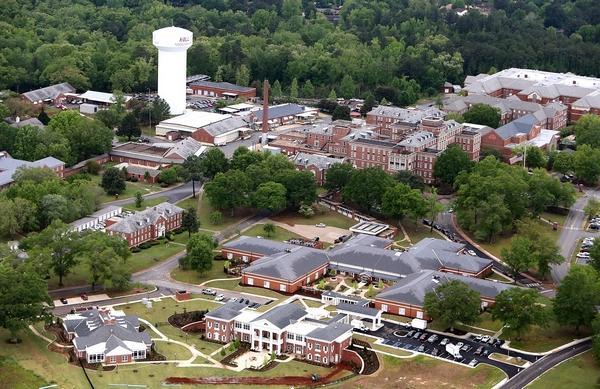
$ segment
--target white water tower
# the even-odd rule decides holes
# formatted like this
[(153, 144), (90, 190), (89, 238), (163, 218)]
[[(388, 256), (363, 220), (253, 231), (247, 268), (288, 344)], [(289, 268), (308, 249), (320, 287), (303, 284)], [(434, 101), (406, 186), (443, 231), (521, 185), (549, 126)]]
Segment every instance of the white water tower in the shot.
[(186, 82), (187, 50), (192, 45), (193, 39), (193, 32), (177, 27), (166, 27), (153, 32), (153, 45), (159, 50), (158, 61), (158, 95), (168, 103), (170, 107), (170, 114), (177, 115), (184, 113), (186, 106)]

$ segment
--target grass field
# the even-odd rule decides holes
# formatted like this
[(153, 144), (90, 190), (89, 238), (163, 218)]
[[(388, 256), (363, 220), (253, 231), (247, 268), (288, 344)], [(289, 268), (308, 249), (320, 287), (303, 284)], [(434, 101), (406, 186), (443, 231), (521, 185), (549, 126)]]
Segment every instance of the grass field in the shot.
[(392, 388), (438, 388), (442, 387), (455, 388), (490, 388), (505, 378), (505, 374), (500, 370), (491, 366), (482, 364), (473, 369), (441, 361), (431, 358), (420, 356), (408, 359), (402, 359), (379, 355), (384, 368), (378, 374), (371, 376), (363, 376), (351, 381), (351, 388), (375, 389)]
[(0, 389), (26, 389), (40, 387), (48, 383), (35, 373), (22, 367), (13, 357), (0, 357)]
[(223, 265), (225, 261), (213, 261), (212, 269), (203, 275), (200, 275), (197, 271), (193, 270), (183, 270), (179, 268), (175, 268), (171, 273), (171, 277), (176, 280), (187, 283), (195, 284), (199, 284), (208, 280), (217, 279), (228, 278), (227, 274), (223, 270)]
[[(126, 181), (126, 188), (124, 192), (120, 194), (117, 199), (115, 196), (106, 194), (107, 193), (102, 192), (101, 201), (103, 203), (109, 202), (121, 199), (133, 198), (138, 191), (145, 195), (150, 193), (159, 191), (163, 189), (157, 184), (147, 184), (143, 182), (134, 182)], [(99, 185), (103, 176), (101, 174), (97, 176), (91, 176), (91, 180)]]
[(317, 206), (317, 210), (316, 214), (309, 218), (307, 218), (295, 212), (284, 212), (271, 218), (276, 221), (290, 225), (303, 224), (314, 224), (323, 223), (329, 226), (336, 227), (344, 229), (348, 229), (357, 223), (355, 220), (346, 217), (323, 206)]
[(288, 297), (272, 290), (257, 287), (243, 286), (239, 285), (239, 280), (235, 279), (230, 280), (216, 281), (208, 284), (209, 287), (225, 289), (259, 295), (271, 298), (281, 299)]
[(278, 226), (274, 226), (275, 230), (269, 237), (263, 228), (266, 224), (256, 224), (248, 229), (242, 232), (242, 235), (250, 236), (254, 237), (259, 236), (269, 239), (279, 241), (283, 241), (295, 238), (300, 238), (301, 236), (283, 228)]
[(156, 205), (167, 201), (169, 199), (165, 196), (161, 196), (156, 198), (150, 199), (145, 199), (143, 200), (141, 208), (136, 208), (135, 203), (135, 202), (129, 204), (123, 205), (123, 209), (134, 211), (140, 211), (145, 210), (145, 209)]
[(217, 209), (214, 209), (210, 204), (207, 196), (203, 196), (199, 201), (198, 218), (201, 228), (212, 230), (222, 230), (238, 222), (242, 219), (250, 215), (249, 210), (237, 210), (233, 216), (227, 211), (222, 211), (222, 222), (216, 225), (210, 222), (210, 214)]
[(169, 360), (185, 360), (193, 357), (190, 351), (184, 347), (178, 344), (165, 341), (156, 340), (155, 345), (156, 351), (164, 356)]
[(600, 369), (591, 352), (587, 352), (581, 355), (564, 362), (550, 370), (541, 376), (527, 387), (531, 389), (555, 389), (570, 388), (587, 389), (598, 388), (600, 381)]
[[(418, 221), (417, 225), (413, 220), (406, 220), (401, 223), (413, 244), (425, 238), (431, 237), (441, 239), (441, 236), (434, 231), (430, 233), (430, 227), (426, 226)], [(399, 231), (398, 238), (402, 239), (401, 231)], [(401, 242), (400, 244), (402, 245), (409, 242)]]
[[(138, 253), (133, 253), (126, 261), (125, 268), (132, 273), (143, 270), (169, 258), (186, 249), (182, 245), (171, 243), (154, 245), (147, 249), (142, 250)], [(75, 266), (70, 274), (63, 279), (64, 287), (68, 286), (83, 285), (88, 283), (89, 271), (85, 263), (80, 263)], [(53, 275), (48, 281), (49, 289), (58, 288), (58, 277)]]

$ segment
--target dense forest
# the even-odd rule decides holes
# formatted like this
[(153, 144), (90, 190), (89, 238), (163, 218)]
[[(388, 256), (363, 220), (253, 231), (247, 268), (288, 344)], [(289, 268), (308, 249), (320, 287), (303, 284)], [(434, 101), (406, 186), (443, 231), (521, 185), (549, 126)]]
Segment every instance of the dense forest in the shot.
[[(142, 91), (156, 88), (156, 51), (151, 42), (152, 30), (174, 24), (193, 31), (195, 40), (188, 53), (189, 74), (209, 74), (213, 79), (256, 85), (264, 78), (279, 82), (284, 93), (295, 87), (301, 97), (327, 97), (333, 88), (339, 97), (363, 96), (371, 92), (401, 105), (412, 103), (420, 96), (434, 94), (445, 80), (461, 84), (465, 75), (516, 66), (600, 76), (600, 8), (595, 0), (490, 0), (486, 1), (458, 0), (400, 0), (211, 0), (3, 0), (0, 9), (0, 89), (8, 88), (20, 92), (66, 80), (79, 89)], [(340, 4), (339, 21), (331, 23), (324, 14)], [(472, 7), (466, 15), (458, 16), (457, 9)]]

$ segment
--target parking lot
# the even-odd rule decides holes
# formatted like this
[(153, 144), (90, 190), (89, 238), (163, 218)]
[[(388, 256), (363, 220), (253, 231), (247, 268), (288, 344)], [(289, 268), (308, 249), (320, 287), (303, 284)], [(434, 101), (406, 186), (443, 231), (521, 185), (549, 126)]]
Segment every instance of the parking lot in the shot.
[(578, 253), (576, 255), (576, 260), (578, 264), (586, 264), (589, 262), (590, 258), (589, 250), (590, 250), (595, 242), (596, 237), (584, 237), (581, 241), (580, 249)]
[[(362, 332), (380, 338), (385, 345), (423, 354), (474, 367), (480, 363), (484, 363), (495, 366), (501, 369), (511, 378), (524, 368), (492, 359), (488, 356), (494, 353), (507, 355), (513, 357), (518, 357), (530, 362), (536, 361), (540, 357), (515, 352), (502, 348), (503, 341), (495, 340), (493, 344), (476, 339), (472, 336), (466, 339), (457, 337), (439, 334), (425, 330), (420, 330), (384, 321), (384, 326), (379, 330), (372, 332), (360, 331)], [(460, 345), (459, 356), (454, 356), (446, 350), (446, 344)]]

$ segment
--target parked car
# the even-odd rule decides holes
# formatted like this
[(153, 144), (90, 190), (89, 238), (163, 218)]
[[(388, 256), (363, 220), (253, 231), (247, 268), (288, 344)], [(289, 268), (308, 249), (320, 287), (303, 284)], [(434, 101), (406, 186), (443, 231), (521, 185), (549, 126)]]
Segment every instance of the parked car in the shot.
[(439, 338), (438, 336), (434, 334), (435, 335), (431, 335), (427, 340), (429, 343), (433, 343)]
[(467, 253), (472, 256), (476, 256), (477, 255), (474, 250), (469, 249), (468, 251), (467, 249)]
[(63, 297), (64, 298), (60, 298), (61, 303), (64, 304), (68, 304), (68, 300), (67, 299)]
[(421, 332), (418, 332), (418, 331), (413, 335), (413, 339), (417, 339), (421, 336)]
[(469, 362), (469, 366), (471, 367), (475, 367), (476, 366), (478, 362), (477, 359), (473, 359)]
[(423, 333), (420, 337), (420, 338), (418, 339), (423, 340), (427, 339), (428, 336), (427, 333)]
[(478, 335), (476, 336), (475, 336), (474, 340), (477, 341), (481, 341), (482, 337), (482, 335)]
[(463, 351), (467, 352), (470, 348), (470, 346), (466, 344), (462, 346), (460, 350)]
[(222, 294), (220, 294), (215, 297), (215, 301), (222, 301), (224, 299), (224, 295)]
[(486, 335), (482, 337), (481, 340), (483, 342), (487, 343), (488, 339), (489, 341), (490, 336)]
[(459, 348), (460, 348), (465, 344), (463, 342), (459, 342), (455, 345)]
[(575, 256), (578, 258), (590, 258), (590, 254), (587, 252), (580, 252)]
[(82, 295), (80, 296), (82, 300), (87, 301), (88, 299), (88, 297), (86, 293), (82, 293), (84, 294), (80, 294)]
[(503, 341), (501, 339), (497, 339), (495, 343), (494, 342), (494, 347), (498, 347), (502, 345)]
[(491, 345), (493, 345), (496, 341), (498, 339), (496, 339), (492, 337), (491, 336), (487, 343)]
[(406, 336), (408, 338), (412, 338), (415, 333), (415, 332), (416, 331), (412, 330), (408, 332)]
[(444, 338), (440, 343), (441, 346), (445, 346), (449, 341), (449, 339), (448, 338)]
[(326, 226), (327, 225), (323, 223), (319, 223), (314, 226), (321, 228), (325, 228)]
[(482, 354), (483, 357), (487, 357), (489, 354), (490, 353), (489, 350), (484, 350)]
[(434, 348), (431, 354), (433, 356), (437, 356), (439, 352), (438, 348)]
[(419, 352), (424, 352), (425, 350), (425, 345), (420, 345), (417, 350)]
[(479, 346), (474, 353), (475, 355), (479, 355), (481, 354), (483, 350), (483, 346)]

